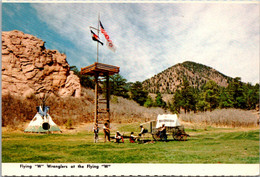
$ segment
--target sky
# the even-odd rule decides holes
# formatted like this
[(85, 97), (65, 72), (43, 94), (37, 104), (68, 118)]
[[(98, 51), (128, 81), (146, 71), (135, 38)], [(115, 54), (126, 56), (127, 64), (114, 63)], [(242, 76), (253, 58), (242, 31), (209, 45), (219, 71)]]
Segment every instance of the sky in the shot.
[[(98, 14), (100, 14), (100, 19), (105, 29), (116, 48), (116, 52), (111, 51), (106, 45), (99, 46), (99, 62), (121, 67), (120, 68), (120, 74), (130, 82), (143, 81), (151, 77), (176, 64), (186, 61), (191, 61), (209, 66), (230, 77), (241, 77), (242, 82), (259, 83), (259, 10), (260, 6), (258, 2), (235, 2), (231, 3), (223, 2), (192, 2), (182, 3), (177, 3), (2, 3), (2, 31), (18, 30), (35, 36), (43, 40), (47, 49), (56, 49), (66, 54), (68, 63), (72, 66), (76, 66), (79, 70), (84, 67), (92, 64), (96, 62), (97, 52), (97, 42), (92, 40), (89, 26), (97, 28), (98, 24)], [(100, 33), (100, 40), (105, 43), (107, 39)]]

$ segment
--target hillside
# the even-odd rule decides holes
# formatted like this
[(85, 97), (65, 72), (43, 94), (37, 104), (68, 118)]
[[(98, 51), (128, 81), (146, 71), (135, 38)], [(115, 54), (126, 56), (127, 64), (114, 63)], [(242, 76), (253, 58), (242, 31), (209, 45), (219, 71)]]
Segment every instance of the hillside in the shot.
[(182, 82), (183, 79), (187, 79), (190, 85), (196, 87), (200, 87), (208, 81), (211, 80), (215, 81), (219, 86), (223, 86), (224, 87), (228, 86), (228, 84), (232, 79), (232, 78), (225, 75), (208, 66), (201, 64), (189, 61), (185, 61), (187, 62), (180, 63), (168, 68), (160, 73), (147, 80), (143, 81), (143, 85), (145, 89), (149, 91), (151, 93), (155, 93), (159, 91), (161, 93), (166, 93), (170, 94), (174, 92), (177, 88), (181, 86)]
[[(53, 121), (59, 126), (67, 126), (68, 122), (72, 121), (73, 127), (80, 124), (85, 123), (93, 122), (94, 96), (94, 90), (82, 88), (80, 97), (64, 97), (50, 96), (46, 101), (46, 105), (50, 106), (50, 110), (49, 112), (52, 117)], [(8, 127), (12, 129), (19, 129), (24, 130), (25, 125), (30, 121), (36, 113), (36, 107), (42, 104), (40, 96), (34, 95), (30, 97), (25, 97), (7, 94), (2, 96), (2, 127)], [(111, 122), (116, 123), (121, 123), (144, 122), (156, 119), (157, 115), (165, 113), (164, 109), (158, 108), (146, 108), (139, 105), (132, 100), (125, 99), (121, 97), (112, 96), (110, 105), (111, 109), (110, 114), (110, 118)]]

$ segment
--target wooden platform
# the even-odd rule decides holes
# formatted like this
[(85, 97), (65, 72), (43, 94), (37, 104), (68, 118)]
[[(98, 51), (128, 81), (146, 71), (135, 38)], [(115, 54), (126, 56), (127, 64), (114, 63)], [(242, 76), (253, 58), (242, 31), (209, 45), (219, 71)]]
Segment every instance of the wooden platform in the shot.
[(95, 63), (89, 66), (82, 68), (81, 69), (81, 74), (86, 75), (95, 75), (95, 73), (99, 73), (100, 76), (106, 75), (108, 72), (108, 75), (113, 75), (119, 73), (119, 67), (111, 65), (95, 62)]

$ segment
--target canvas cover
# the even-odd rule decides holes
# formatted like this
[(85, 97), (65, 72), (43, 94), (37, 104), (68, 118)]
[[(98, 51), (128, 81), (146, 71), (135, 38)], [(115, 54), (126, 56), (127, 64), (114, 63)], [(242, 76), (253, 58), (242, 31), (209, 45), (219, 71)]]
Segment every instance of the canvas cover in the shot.
[[(37, 111), (38, 111), (34, 117), (31, 121), (28, 126), (24, 131), (27, 132), (32, 132), (41, 133), (51, 131), (51, 132), (56, 131), (61, 131), (58, 126), (54, 123), (51, 117), (46, 111), (46, 110), (43, 111), (41, 107), (37, 107)], [(42, 126), (42, 125), (44, 122), (48, 122), (50, 126), (50, 129), (48, 130), (44, 130)]]
[(157, 128), (163, 127), (162, 126), (164, 123), (166, 127), (174, 127), (181, 126), (181, 125), (176, 114), (164, 114), (160, 115), (160, 113), (157, 118), (156, 127)]

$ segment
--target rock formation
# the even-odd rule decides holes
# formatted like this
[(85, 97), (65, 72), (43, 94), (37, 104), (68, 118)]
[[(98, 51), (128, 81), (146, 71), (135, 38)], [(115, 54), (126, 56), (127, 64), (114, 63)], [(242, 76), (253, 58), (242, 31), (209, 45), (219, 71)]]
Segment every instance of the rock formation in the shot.
[(45, 42), (34, 36), (15, 30), (8, 32), (2, 32), (2, 96), (9, 93), (11, 94), (25, 97), (47, 92), (52, 93), (58, 96), (72, 96), (79, 97), (81, 90), (80, 80), (70, 69), (70, 67), (66, 60), (66, 55), (60, 53), (56, 50), (46, 50), (44, 44)]

